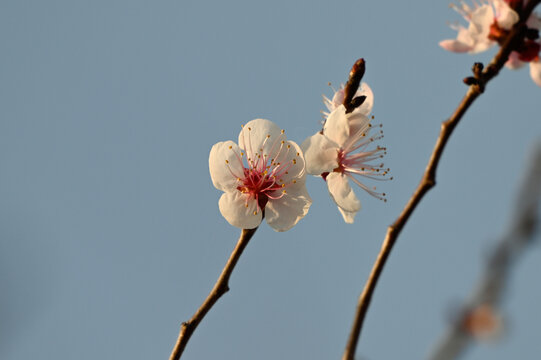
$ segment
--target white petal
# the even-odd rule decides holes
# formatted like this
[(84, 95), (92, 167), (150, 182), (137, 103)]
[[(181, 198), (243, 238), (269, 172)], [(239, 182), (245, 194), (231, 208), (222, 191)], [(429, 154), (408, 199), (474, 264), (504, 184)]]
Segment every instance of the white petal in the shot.
[(513, 27), (513, 25), (519, 21), (519, 16), (507, 3), (502, 0), (499, 0), (494, 2), (496, 16), (496, 20), (498, 24), (502, 29), (509, 30)]
[(275, 167), (279, 174), (279, 177), (282, 181), (287, 182), (293, 179), (305, 178), (305, 160), (301, 149), (294, 141), (287, 141), (282, 146), (280, 151), (274, 161), (275, 163), (279, 163), (280, 165)]
[(536, 60), (538, 61), (534, 61), (530, 62), (530, 74), (534, 82), (539, 86), (541, 86), (541, 60)]
[(469, 53), (478, 53), (484, 51), (493, 46), (495, 42), (489, 39), (488, 36), (490, 31), (490, 27), (494, 20), (494, 14), (492, 6), (488, 5), (483, 5), (473, 12), (471, 21), (467, 31), (467, 36), (464, 32), (462, 39), (460, 31), (457, 40), (467, 43), (466, 39), (471, 37), (472, 44), (471, 42), (472, 47)]
[(524, 66), (526, 62), (524, 62), (519, 59), (519, 55), (516, 51), (512, 51), (508, 58), (507, 63), (506, 61), (505, 65), (507, 68), (515, 70), (520, 68)]
[(533, 11), (526, 23), (529, 28), (531, 28), (541, 30), (541, 17), (535, 13)]
[(265, 208), (265, 216), (268, 224), (276, 231), (284, 231), (288, 230), (307, 214), (312, 201), (308, 193), (304, 184), (298, 184), (297, 186), (287, 187), (287, 194), (276, 200), (269, 200)]
[(332, 112), (327, 119), (325, 123), (324, 130), (324, 135), (334, 142), (339, 146), (341, 146), (345, 143), (349, 136), (349, 129), (348, 122), (345, 111), (345, 107), (341, 105)]
[(492, 25), (495, 15), (492, 6), (488, 5), (483, 5), (475, 10), (472, 14), (470, 24), (468, 28), (468, 32), (473, 36), (483, 36), (487, 37), (490, 31), (490, 26)]
[(363, 82), (360, 86), (354, 97), (362, 96), (366, 96), (366, 98), (362, 105), (356, 108), (353, 112), (354, 113), (359, 113), (364, 115), (367, 116), (371, 113), (374, 101), (374, 97), (373, 93), (371, 89), (367, 84)]
[(370, 118), (360, 113), (358, 114), (354, 112), (352, 114), (348, 114), (348, 119), (350, 130), (350, 138), (347, 145), (354, 145), (355, 142), (353, 138), (358, 139), (362, 138), (362, 133), (368, 133), (370, 121)]
[(244, 168), (241, 157), (241, 151), (237, 145), (233, 141), (217, 142), (211, 149), (209, 157), (209, 169), (212, 181), (216, 188), (223, 191), (229, 191), (235, 189), (238, 185), (238, 178), (244, 178), (243, 172)]
[(285, 141), (286, 137), (278, 126), (271, 121), (263, 119), (255, 119), (247, 123), (243, 128), (239, 134), (239, 147), (245, 150), (250, 159), (256, 159), (258, 155), (267, 156), (270, 158), (274, 157), (280, 146), (282, 140)]
[(306, 162), (306, 173), (313, 175), (320, 175), (325, 172), (329, 172), (338, 167), (337, 157), (339, 149), (338, 145), (320, 133), (316, 133), (316, 134), (308, 138), (302, 143), (301, 147), (304, 153), (304, 157)]
[(219, 201), (219, 208), (222, 215), (231, 225), (244, 229), (252, 229), (257, 227), (261, 223), (262, 217), (262, 211), (258, 210), (256, 200), (251, 198), (247, 195), (235, 190), (236, 191), (227, 192), (222, 195)]
[(356, 212), (360, 210), (361, 206), (360, 202), (357, 198), (352, 189), (347, 178), (344, 174), (336, 172), (332, 172), (327, 176), (326, 180), (328, 187), (329, 192), (331, 196), (338, 206), (344, 210), (350, 212)]
[(451, 39), (447, 39), (449, 40), (444, 40), (439, 43), (440, 46), (444, 49), (448, 51), (460, 53), (462, 53), (470, 51), (473, 48), (469, 45), (464, 43), (457, 40)]
[(357, 212), (350, 212), (346, 211), (339, 207), (338, 208), (338, 209), (342, 215), (345, 222), (349, 224), (350, 224), (354, 223), (354, 219)]
[(336, 91), (332, 99), (332, 109), (328, 107), (331, 112), (341, 105), (343, 104), (345, 95), (345, 90), (343, 86), (341, 86), (339, 90)]

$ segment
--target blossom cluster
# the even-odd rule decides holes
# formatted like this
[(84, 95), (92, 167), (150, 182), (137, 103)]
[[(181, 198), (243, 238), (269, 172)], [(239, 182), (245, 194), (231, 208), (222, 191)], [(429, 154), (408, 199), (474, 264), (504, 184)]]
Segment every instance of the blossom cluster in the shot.
[[(462, 1), (459, 5), (453, 5), (454, 9), (469, 23), (468, 27), (458, 24), (451, 25), (458, 33), (456, 39), (441, 40), (440, 46), (449, 51), (460, 53), (468, 53), (473, 54), (485, 51), (497, 44), (501, 45), (513, 27), (520, 19), (518, 12), (524, 4), (521, 0), (485, 0), (481, 2), (476, 2), (471, 6)], [(529, 63), (532, 80), (541, 87), (541, 61), (540, 57), (541, 45), (539, 38), (539, 31), (541, 27), (541, 18), (536, 13), (532, 13), (526, 22), (527, 30), (525, 36), (511, 53), (506, 63), (507, 68), (518, 69)]]
[[(322, 178), (326, 183), (329, 193), (346, 223), (353, 223), (361, 204), (352, 188), (351, 182), (376, 198), (386, 201), (386, 194), (364, 184), (361, 179), (385, 180), (392, 179), (382, 161), (387, 148), (374, 144), (384, 137), (380, 125), (372, 125), (373, 92), (366, 83), (359, 83), (364, 71), (364, 60), (360, 59), (354, 66), (347, 87), (340, 87), (331, 98), (324, 97), (325, 111), (323, 129), (308, 137), (300, 146), (286, 138), (285, 131), (269, 120), (255, 119), (243, 126), (238, 138), (238, 144), (231, 141), (219, 142), (212, 147), (209, 159), (209, 169), (214, 186), (224, 192), (219, 201), (220, 212), (229, 223), (239, 228), (250, 229), (258, 227), (263, 219), (276, 231), (286, 231), (295, 225), (307, 214), (312, 202), (305, 185), (307, 173)], [(457, 38), (441, 41), (440, 46), (449, 51), (475, 54), (504, 43), (514, 27), (520, 20), (520, 14), (524, 5), (522, 0), (476, 0), (471, 7), (463, 1), (453, 7), (468, 23), (468, 28), (458, 24), (451, 27), (458, 31)], [(531, 76), (535, 83), (541, 87), (541, 68), (539, 31), (541, 27), (541, 18), (533, 12), (525, 22), (526, 29), (524, 37), (516, 42), (506, 63), (507, 67), (515, 69), (529, 63)]]
[[(212, 147), (209, 158), (209, 168), (212, 181), (215, 187), (224, 192), (219, 201), (220, 212), (231, 225), (241, 228), (251, 229), (259, 226), (263, 219), (276, 231), (286, 231), (292, 227), (307, 214), (312, 202), (305, 185), (306, 174), (321, 176), (326, 182), (330, 193), (346, 223), (352, 223), (361, 206), (349, 183), (350, 180), (375, 197), (384, 200), (385, 194), (379, 193), (365, 185), (357, 178), (361, 176), (376, 178), (387, 175), (388, 169), (383, 169), (383, 163), (372, 164), (374, 160), (379, 159), (385, 154), (386, 148), (378, 146), (370, 149), (372, 143), (382, 138), (381, 127), (372, 126), (370, 114), (373, 102), (373, 94), (369, 86), (363, 82), (355, 95), (364, 97), (364, 102), (347, 114), (344, 105), (344, 88), (339, 89), (331, 99), (323, 98), (328, 111), (324, 113), (326, 120), (323, 130), (305, 140), (301, 147), (286, 138), (285, 131), (269, 120), (259, 119), (252, 120), (243, 126), (238, 138), (238, 144), (232, 141), (219, 142)], [(370, 134), (376, 127), (378, 132), (374, 135)]]

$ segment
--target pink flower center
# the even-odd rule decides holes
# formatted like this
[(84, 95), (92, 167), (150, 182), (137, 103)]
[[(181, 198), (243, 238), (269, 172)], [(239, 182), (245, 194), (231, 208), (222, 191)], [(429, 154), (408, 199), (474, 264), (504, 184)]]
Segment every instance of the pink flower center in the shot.
[(281, 178), (277, 178), (274, 176), (269, 176), (266, 170), (263, 172), (256, 168), (244, 168), (244, 179), (242, 179), (243, 185), (238, 186), (237, 189), (242, 192), (249, 194), (250, 197), (256, 199), (258, 204), (258, 209), (264, 209), (270, 197), (271, 198), (275, 199), (283, 196), (283, 193), (277, 197), (273, 193), (281, 189), (286, 186), (279, 184)]
[[(250, 136), (251, 128), (247, 128), (248, 132), (246, 145), (246, 149), (239, 154), (235, 155), (243, 170), (242, 174), (235, 174), (232, 170), (231, 173), (238, 181), (237, 190), (248, 195), (246, 198), (246, 205), (248, 208), (248, 201), (252, 199), (257, 201), (257, 211), (262, 211), (265, 207), (269, 200), (276, 200), (281, 198), (287, 194), (286, 188), (298, 181), (294, 179), (286, 183), (290, 168), (296, 164), (300, 153), (292, 154), (289, 152), (293, 150), (292, 145), (287, 143), (281, 136), (271, 140), (271, 135), (267, 135), (260, 148), (253, 146)], [(269, 149), (267, 154), (264, 149), (268, 141), (273, 141)]]

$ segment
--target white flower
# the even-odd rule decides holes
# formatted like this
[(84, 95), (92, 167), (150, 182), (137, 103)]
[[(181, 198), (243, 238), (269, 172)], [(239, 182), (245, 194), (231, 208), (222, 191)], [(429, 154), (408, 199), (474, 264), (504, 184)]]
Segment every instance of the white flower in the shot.
[[(541, 86), (541, 60), (539, 55), (541, 48), (541, 44), (537, 38), (537, 41), (525, 39), (519, 47), (519, 51), (513, 51), (510, 55), (508, 60), (505, 65), (511, 69), (518, 69), (522, 67), (528, 62), (530, 65), (530, 74), (533, 81), (539, 86)], [(541, 28), (541, 19), (536, 13), (532, 13), (526, 22), (527, 28), (539, 31)]]
[[(442, 40), (439, 45), (449, 51), (461, 53), (466, 52), (472, 54), (484, 51), (497, 44), (502, 43), (512, 28), (519, 20), (519, 16), (513, 8), (522, 6), (521, 1), (511, 0), (486, 0), (479, 4), (475, 2), (472, 8), (463, 1), (459, 6), (453, 5), (454, 9), (462, 15), (469, 24), (468, 29), (461, 25), (451, 26), (458, 32), (457, 39)], [(538, 39), (524, 38), (510, 55), (506, 65), (509, 69), (517, 69), (522, 67), (526, 62), (530, 62), (530, 74), (533, 80), (537, 85), (541, 86), (541, 61), (539, 55), (541, 45)], [(541, 20), (537, 14), (532, 13), (526, 23), (528, 28), (535, 31), (541, 29)]]
[(442, 40), (439, 45), (448, 51), (457, 52), (479, 53), (486, 50), (493, 46), (497, 43), (492, 33), (498, 30), (508, 31), (519, 19), (518, 14), (503, 0), (486, 0), (480, 4), (476, 3), (471, 7), (464, 2), (461, 2), (460, 6), (452, 5), (455, 10), (464, 17), (469, 24), (468, 29), (459, 24), (455, 24), (451, 27), (458, 31), (457, 39)]
[[(361, 96), (365, 96), (365, 100), (361, 105), (354, 109), (353, 113), (361, 113), (366, 116), (369, 116), (373, 106), (373, 93), (371, 89), (367, 84), (363, 82), (360, 85), (353, 98)], [(323, 95), (323, 101), (329, 112), (323, 112), (325, 118), (338, 107), (343, 104), (344, 100), (344, 86), (342, 85), (333, 95), (332, 100)]]
[(306, 170), (309, 174), (322, 176), (327, 182), (329, 193), (337, 205), (346, 223), (353, 223), (355, 215), (361, 208), (360, 202), (354, 193), (349, 183), (350, 180), (377, 198), (385, 201), (385, 193), (379, 193), (360, 182), (357, 176), (362, 176), (374, 179), (387, 176), (389, 169), (383, 169), (383, 163), (371, 164), (374, 160), (382, 158), (387, 149), (379, 146), (368, 150), (369, 145), (383, 137), (380, 127), (378, 126), (378, 133), (374, 135), (369, 134), (374, 128), (371, 124), (369, 115), (373, 102), (372, 90), (363, 82), (356, 96), (365, 95), (367, 100), (352, 112), (347, 114), (344, 105), (338, 105), (344, 94), (339, 90), (331, 100), (324, 98), (325, 103), (330, 111), (323, 130), (306, 139), (301, 146), (304, 152), (306, 163)]
[(283, 130), (269, 120), (255, 119), (243, 126), (238, 139), (239, 146), (232, 141), (219, 142), (212, 147), (209, 158), (209, 169), (214, 186), (224, 192), (219, 201), (220, 212), (231, 225), (246, 229), (256, 228), (262, 221), (263, 211), (268, 224), (276, 231), (287, 231), (306, 215), (311, 204), (311, 199), (307, 192), (305, 184), (305, 161), (300, 147), (294, 141), (288, 141)]

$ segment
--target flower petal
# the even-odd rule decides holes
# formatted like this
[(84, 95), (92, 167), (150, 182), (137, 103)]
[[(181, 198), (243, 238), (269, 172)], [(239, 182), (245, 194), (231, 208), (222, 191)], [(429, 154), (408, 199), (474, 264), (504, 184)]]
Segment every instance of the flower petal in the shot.
[(536, 60), (538, 61), (534, 61), (530, 62), (530, 74), (534, 82), (539, 86), (541, 86), (541, 60)]
[(502, 29), (509, 30), (513, 27), (513, 25), (519, 21), (519, 16), (507, 3), (502, 0), (494, 1), (496, 20), (498, 24)]
[(360, 210), (361, 206), (360, 202), (357, 198), (352, 189), (347, 178), (344, 174), (336, 172), (332, 172), (327, 176), (326, 180), (328, 187), (329, 192), (331, 196), (338, 206), (344, 210), (350, 212), (356, 212)]
[(332, 101), (332, 108), (328, 107), (329, 111), (331, 112), (341, 105), (343, 104), (345, 95), (345, 90), (343, 86), (344, 85), (342, 85), (339, 90), (337, 90), (333, 96)]
[(250, 121), (244, 126), (239, 134), (239, 147), (245, 150), (249, 159), (254, 160), (259, 156), (271, 158), (275, 156), (280, 146), (282, 140), (285, 141), (286, 137), (278, 126), (271, 121), (263, 119), (256, 119)]
[(287, 182), (293, 179), (305, 178), (305, 160), (301, 149), (294, 141), (286, 141), (282, 146), (281, 151), (277, 155), (273, 162), (281, 165), (275, 166), (276, 170), (280, 175), (281, 180)]
[(513, 70), (518, 69), (524, 66), (526, 62), (521, 61), (519, 58), (519, 53), (515, 51), (512, 51), (508, 58), (507, 62), (505, 64), (506, 67)]
[(236, 189), (238, 182), (238, 178), (244, 178), (244, 167), (242, 161), (240, 148), (233, 141), (217, 142), (212, 148), (209, 157), (209, 169), (212, 181), (216, 188), (223, 191), (230, 191)]
[(350, 139), (346, 145), (353, 145), (357, 142), (355, 139), (359, 140), (362, 136), (363, 133), (368, 133), (370, 128), (370, 118), (360, 113), (358, 114), (354, 112), (352, 114), (348, 114), (348, 121), (350, 129)]
[(448, 51), (460, 53), (469, 52), (472, 48), (470, 45), (454, 39), (448, 39), (440, 42), (439, 45), (444, 49)]
[(221, 197), (219, 201), (219, 208), (222, 215), (231, 225), (244, 229), (252, 229), (258, 227), (262, 220), (262, 211), (257, 209), (257, 201), (246, 194), (244, 194), (236, 190), (229, 192), (225, 192)]
[(345, 142), (349, 136), (349, 129), (348, 122), (345, 111), (345, 107), (341, 105), (332, 112), (327, 119), (324, 126), (323, 134), (336, 143), (340, 148)]
[(288, 230), (307, 214), (312, 201), (303, 183), (287, 188), (287, 194), (279, 199), (273, 200), (269, 200), (265, 208), (265, 216), (268, 224), (276, 231), (284, 231)]
[(529, 28), (531, 28), (541, 30), (541, 17), (534, 12), (532, 12), (526, 23)]
[(373, 107), (374, 100), (374, 96), (372, 91), (370, 87), (366, 83), (362, 82), (359, 88), (354, 97), (362, 96), (366, 96), (365, 101), (358, 107), (353, 111), (353, 114), (358, 113), (362, 114), (366, 116), (370, 115)]
[(354, 223), (354, 219), (357, 212), (350, 212), (346, 211), (339, 207), (338, 208), (338, 209), (342, 215), (345, 222), (349, 224), (350, 224)]
[(304, 157), (306, 162), (306, 173), (313, 175), (320, 175), (325, 172), (329, 172), (338, 167), (337, 157), (339, 148), (337, 144), (320, 133), (316, 133), (316, 134), (308, 138), (302, 143), (301, 147), (304, 153)]

